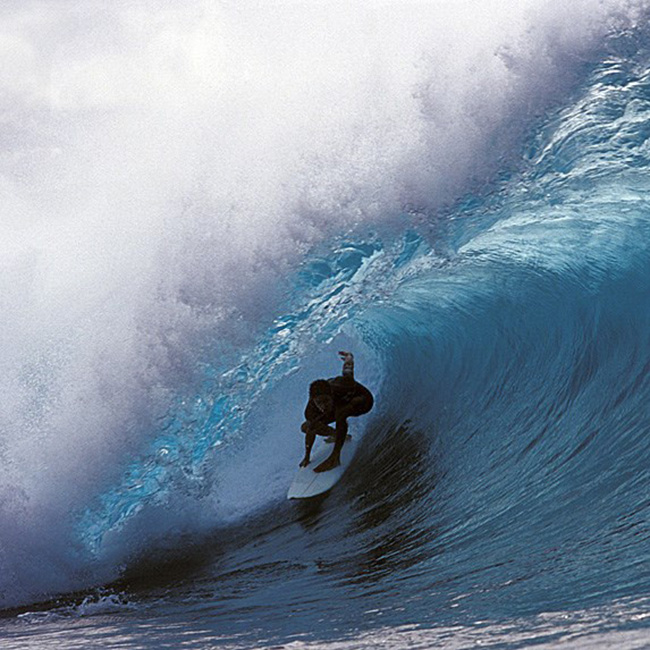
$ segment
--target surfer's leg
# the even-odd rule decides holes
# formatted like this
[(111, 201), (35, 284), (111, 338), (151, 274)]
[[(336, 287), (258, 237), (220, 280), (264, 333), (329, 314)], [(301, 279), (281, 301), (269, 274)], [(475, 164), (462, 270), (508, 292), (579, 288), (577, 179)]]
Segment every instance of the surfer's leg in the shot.
[(316, 437), (316, 435), (325, 436), (332, 439), (336, 434), (335, 430), (324, 422), (320, 420), (305, 420), (301, 426), (301, 430), (305, 435), (305, 455), (300, 464), (301, 467), (305, 467), (309, 464), (311, 451)]
[(335, 430), (329, 426), (325, 423), (320, 421), (308, 421), (308, 420), (302, 423), (301, 429), (304, 434), (310, 433), (314, 435), (327, 436), (327, 437), (335, 435)]
[(358, 407), (353, 401), (349, 404), (336, 409), (335, 420), (336, 424), (335, 441), (333, 449), (329, 457), (318, 466), (313, 471), (320, 472), (327, 471), (340, 465), (340, 453), (347, 436), (348, 427), (347, 418), (355, 412)]
[(313, 470), (317, 472), (327, 471), (340, 465), (340, 454), (347, 436), (348, 427), (347, 418), (359, 416), (368, 412), (372, 407), (372, 401), (363, 396), (357, 396), (347, 404), (336, 409), (335, 414), (336, 430), (334, 447), (329, 457)]

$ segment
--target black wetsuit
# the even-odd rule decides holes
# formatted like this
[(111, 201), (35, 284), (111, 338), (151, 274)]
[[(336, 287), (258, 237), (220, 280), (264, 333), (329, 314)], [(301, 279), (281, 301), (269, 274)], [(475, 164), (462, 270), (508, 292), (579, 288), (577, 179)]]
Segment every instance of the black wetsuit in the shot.
[[(306, 421), (300, 429), (306, 434), (305, 441), (305, 458), (300, 462), (300, 467), (305, 467), (309, 464), (310, 454), (316, 435), (327, 436), (335, 435), (334, 445), (330, 456), (315, 469), (316, 472), (326, 471), (340, 464), (340, 453), (346, 439), (348, 429), (347, 418), (362, 415), (370, 411), (373, 406), (374, 400), (371, 392), (364, 386), (354, 380), (354, 359), (352, 354), (347, 352), (339, 352), (344, 361), (342, 375), (325, 380), (329, 387), (329, 391), (317, 391), (315, 397), (309, 399), (305, 411), (305, 417)], [(319, 395), (325, 396), (329, 394), (331, 406), (327, 411), (321, 411), (316, 404)], [(333, 422), (337, 423), (335, 431), (327, 425)], [(310, 395), (315, 383), (310, 388)]]
[(354, 380), (350, 373), (332, 378), (327, 380), (332, 389), (333, 408), (326, 412), (321, 412), (311, 398), (308, 402), (305, 411), (305, 420), (312, 422), (320, 422), (324, 424), (329, 424), (337, 421), (337, 414), (346, 418), (352, 416), (359, 416), (369, 412), (373, 408), (374, 400), (372, 393), (365, 386)]

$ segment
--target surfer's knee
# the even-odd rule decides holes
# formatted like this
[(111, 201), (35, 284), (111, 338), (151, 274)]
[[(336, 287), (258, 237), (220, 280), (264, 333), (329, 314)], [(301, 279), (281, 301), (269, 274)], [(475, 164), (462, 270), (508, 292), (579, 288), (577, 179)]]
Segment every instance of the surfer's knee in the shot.
[(356, 397), (352, 400), (349, 406), (349, 415), (355, 417), (363, 415), (367, 413), (372, 409), (374, 402), (371, 394)]

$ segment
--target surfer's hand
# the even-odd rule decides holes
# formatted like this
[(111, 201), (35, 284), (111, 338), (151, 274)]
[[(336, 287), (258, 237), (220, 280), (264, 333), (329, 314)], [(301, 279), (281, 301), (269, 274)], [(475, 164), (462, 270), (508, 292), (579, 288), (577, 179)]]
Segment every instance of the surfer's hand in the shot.
[(354, 372), (354, 358), (352, 352), (343, 351), (339, 351), (339, 355), (343, 361), (342, 376), (348, 376), (353, 378)]
[(309, 465), (310, 460), (308, 456), (305, 456), (301, 462), (300, 461), (299, 467), (305, 467)]

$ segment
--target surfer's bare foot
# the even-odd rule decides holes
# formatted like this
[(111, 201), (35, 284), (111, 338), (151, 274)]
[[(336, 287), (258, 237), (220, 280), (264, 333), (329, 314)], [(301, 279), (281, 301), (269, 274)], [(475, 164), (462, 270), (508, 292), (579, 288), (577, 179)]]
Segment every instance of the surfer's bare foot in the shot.
[(313, 470), (316, 472), (322, 472), (330, 470), (340, 465), (340, 460), (337, 458), (333, 458), (331, 456)]

